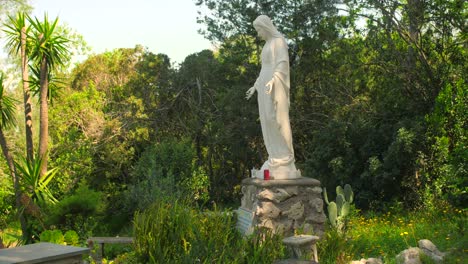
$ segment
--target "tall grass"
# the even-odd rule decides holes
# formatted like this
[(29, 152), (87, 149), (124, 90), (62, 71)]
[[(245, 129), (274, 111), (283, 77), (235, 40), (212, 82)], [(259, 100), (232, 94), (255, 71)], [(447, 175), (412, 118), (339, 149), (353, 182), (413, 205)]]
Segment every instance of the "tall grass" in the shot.
[[(268, 263), (288, 257), (281, 242), (282, 237), (265, 230), (257, 230), (251, 237), (244, 238), (235, 230), (235, 218), (231, 213), (217, 209), (210, 211), (202, 211), (180, 202), (158, 202), (147, 210), (136, 214), (134, 219), (135, 237), (135, 254), (138, 258), (138, 263)], [(420, 239), (429, 239), (442, 251), (447, 253), (443, 263), (460, 264), (468, 259), (468, 240), (466, 233), (468, 214), (467, 209), (446, 208), (438, 211), (430, 211), (420, 210), (412, 212), (401, 210), (395, 210), (384, 213), (369, 212), (364, 214), (356, 211), (350, 216), (347, 229), (342, 233), (330, 227), (318, 243), (319, 262), (323, 264), (342, 264), (363, 258), (379, 258), (386, 264), (396, 263), (396, 255), (410, 247), (417, 247)], [(433, 263), (426, 256), (422, 263)]]
[(135, 238), (134, 245), (137, 258), (141, 263), (271, 263), (283, 256), (283, 248), (281, 244), (281, 237), (264, 230), (258, 230), (251, 236), (244, 239), (235, 228), (234, 215), (230, 212), (217, 209), (208, 212), (194, 209), (186, 203), (179, 201), (173, 202), (157, 202), (145, 211), (136, 213), (134, 219), (134, 234)]
[(466, 210), (449, 208), (438, 211), (426, 211), (422, 210), (411, 212), (390, 212), (379, 214), (374, 213), (358, 214), (349, 219), (349, 227), (346, 233), (340, 235), (337, 231), (329, 228), (319, 245), (319, 252), (321, 263), (330, 264), (349, 263), (349, 261), (372, 257), (382, 259), (384, 263), (395, 263), (395, 256), (409, 247), (417, 247), (420, 239), (429, 239), (442, 251), (447, 253), (444, 263), (464, 263), (468, 257), (468, 239), (466, 235), (467, 218), (468, 214)]

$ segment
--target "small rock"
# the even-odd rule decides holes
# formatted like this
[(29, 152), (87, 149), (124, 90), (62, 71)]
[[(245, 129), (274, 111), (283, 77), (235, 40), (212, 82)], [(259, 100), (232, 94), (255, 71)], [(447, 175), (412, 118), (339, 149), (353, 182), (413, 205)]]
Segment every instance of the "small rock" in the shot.
[(297, 220), (303, 217), (304, 213), (304, 205), (300, 202), (297, 203), (292, 205), (289, 210), (283, 212), (283, 214), (288, 216), (289, 219), (292, 219)]
[(418, 248), (412, 247), (410, 248), (405, 250), (396, 256), (396, 263), (399, 264), (422, 264), (421, 260), (420, 259), (420, 249)]
[(322, 192), (322, 188), (318, 187), (312, 187), (314, 188), (308, 187), (307, 189), (307, 193), (308, 192), (320, 195)]
[(419, 247), (423, 252), (423, 253), (429, 257), (437, 263), (442, 263), (443, 259), (445, 254), (439, 251), (435, 245), (429, 240), (425, 239), (418, 241), (418, 245)]
[(365, 259), (364, 258), (358, 261), (352, 261), (351, 264), (383, 264), (382, 260), (377, 258), (373, 258)]
[(274, 191), (267, 189), (259, 193), (258, 196), (259, 199), (264, 199), (276, 202), (276, 203), (280, 203), (289, 198), (294, 194), (291, 194), (286, 191), (286, 190), (279, 188)]
[(308, 221), (310, 221), (314, 223), (325, 223), (327, 219), (324, 213), (322, 212), (323, 213), (315, 214), (309, 214), (306, 219)]
[(320, 198), (314, 198), (316, 199), (311, 200), (310, 204), (311, 204), (317, 213), (322, 213), (323, 211), (323, 200)]
[(285, 260), (276, 261), (272, 264), (315, 264), (317, 263), (313, 261), (303, 260), (292, 259), (289, 259)]
[(263, 202), (258, 208), (257, 206), (256, 215), (259, 216), (263, 216), (272, 219), (277, 218), (281, 212), (280, 210), (274, 203), (270, 202)]
[(370, 258), (366, 260), (365, 264), (383, 264), (382, 260), (377, 258)]

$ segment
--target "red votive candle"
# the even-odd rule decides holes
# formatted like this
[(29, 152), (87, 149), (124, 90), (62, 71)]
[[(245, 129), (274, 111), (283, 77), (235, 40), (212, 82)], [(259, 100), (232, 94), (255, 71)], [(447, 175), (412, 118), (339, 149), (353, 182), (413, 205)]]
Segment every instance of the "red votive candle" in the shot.
[(264, 172), (264, 180), (270, 180), (270, 173), (268, 169), (265, 169)]

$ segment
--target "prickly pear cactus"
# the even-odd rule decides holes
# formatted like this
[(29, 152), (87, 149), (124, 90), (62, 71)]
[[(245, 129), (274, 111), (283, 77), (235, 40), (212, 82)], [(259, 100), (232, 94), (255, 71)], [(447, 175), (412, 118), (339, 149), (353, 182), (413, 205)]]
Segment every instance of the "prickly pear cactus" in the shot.
[(338, 216), (340, 216), (341, 208), (342, 208), (344, 203), (346, 202), (344, 196), (341, 194), (337, 194), (336, 201), (338, 213)]
[(328, 205), (327, 210), (328, 208), (328, 213), (330, 222), (333, 227), (336, 227), (338, 223), (337, 218), (338, 220), (338, 213), (337, 206), (335, 202), (330, 202)]
[(350, 185), (348, 184), (347, 183), (344, 187), (344, 196), (347, 202), (351, 203), (353, 202), (354, 194)]
[(340, 216), (341, 217), (345, 217), (349, 215), (350, 209), (350, 203), (346, 202), (345, 202), (341, 208), (340, 213), (339, 212)]
[(323, 191), (324, 199), (327, 205), (329, 205), (328, 195), (327, 194), (326, 188), (323, 188)]
[(342, 187), (339, 185), (336, 187), (336, 193), (337, 195), (341, 194), (344, 195), (344, 191)]
[(337, 228), (342, 233), (346, 226), (346, 217), (349, 215), (352, 202), (354, 198), (354, 194), (350, 185), (346, 184), (343, 189), (340, 185), (336, 187), (336, 202), (329, 202), (327, 193), (324, 187), (324, 199), (327, 205), (329, 220), (333, 228)]

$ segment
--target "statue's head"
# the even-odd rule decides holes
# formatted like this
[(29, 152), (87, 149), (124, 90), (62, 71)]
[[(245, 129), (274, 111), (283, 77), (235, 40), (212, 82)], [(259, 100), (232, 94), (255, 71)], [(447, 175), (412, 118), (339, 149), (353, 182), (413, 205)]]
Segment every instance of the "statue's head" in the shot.
[(261, 38), (266, 40), (266, 39), (274, 37), (281, 37), (283, 36), (279, 33), (269, 17), (265, 15), (260, 15), (254, 20), (253, 25), (256, 30)]

